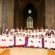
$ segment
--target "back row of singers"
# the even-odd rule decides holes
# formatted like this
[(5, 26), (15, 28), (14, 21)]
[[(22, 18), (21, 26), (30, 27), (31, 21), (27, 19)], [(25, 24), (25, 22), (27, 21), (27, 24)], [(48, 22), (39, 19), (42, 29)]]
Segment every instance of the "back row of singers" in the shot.
[(47, 35), (55, 35), (55, 29), (53, 28), (49, 29), (47, 28), (43, 29), (45, 28), (42, 28), (38, 29), (40, 28), (34, 29), (28, 29), (24, 28), (26, 29), (20, 28), (22, 29), (17, 28), (16, 29), (12, 29), (8, 30), (10, 29), (5, 29), (2, 33), (3, 35), (3, 33), (7, 34), (11, 33), (9, 34), (15, 34), (13, 33), (18, 34), (16, 33), (20, 34), (18, 33), (23, 34), (29, 33), (27, 34), (30, 35), (28, 34), (34, 35), (40, 35), (38, 34)]

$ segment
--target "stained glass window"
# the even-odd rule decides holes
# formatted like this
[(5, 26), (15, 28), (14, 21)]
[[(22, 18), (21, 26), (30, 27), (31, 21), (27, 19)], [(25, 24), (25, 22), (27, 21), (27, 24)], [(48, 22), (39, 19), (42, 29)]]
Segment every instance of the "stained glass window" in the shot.
[(33, 28), (33, 21), (32, 17), (29, 16), (27, 19), (27, 28)]

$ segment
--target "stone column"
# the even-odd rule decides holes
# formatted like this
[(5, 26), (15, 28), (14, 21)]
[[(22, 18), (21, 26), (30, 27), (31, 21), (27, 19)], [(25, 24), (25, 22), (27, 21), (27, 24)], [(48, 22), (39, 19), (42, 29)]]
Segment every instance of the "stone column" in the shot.
[(45, 25), (49, 27), (49, 29), (52, 25), (53, 28), (54, 22), (54, 0), (45, 0)]
[(7, 5), (8, 0), (3, 0), (2, 3), (2, 30), (6, 28), (7, 26), (7, 21), (8, 15), (7, 17), (7, 12), (8, 8), (7, 10), (8, 5), (8, 3)]
[(55, 0), (54, 1), (54, 28), (55, 26)]
[(7, 27), (10, 29), (14, 27), (14, 0), (8, 0), (8, 4), (7, 2), (8, 5), (7, 10), (8, 8), (7, 13), (7, 17), (8, 15), (7, 22)]
[(2, 12), (3, 24), (3, 30), (6, 26), (8, 29), (13, 28), (13, 24), (14, 20), (13, 22), (14, 18), (14, 0), (3, 0), (3, 4), (2, 9), (3, 7), (2, 11), (4, 12)]
[(2, 27), (2, 0), (0, 0), (0, 33), (1, 35)]

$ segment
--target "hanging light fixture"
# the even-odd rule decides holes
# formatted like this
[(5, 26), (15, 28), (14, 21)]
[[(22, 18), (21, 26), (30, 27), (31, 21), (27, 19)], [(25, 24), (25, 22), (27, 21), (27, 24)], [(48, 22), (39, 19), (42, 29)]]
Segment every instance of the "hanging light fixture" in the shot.
[(31, 8), (30, 10), (29, 8), (28, 13), (31, 14), (32, 12)]

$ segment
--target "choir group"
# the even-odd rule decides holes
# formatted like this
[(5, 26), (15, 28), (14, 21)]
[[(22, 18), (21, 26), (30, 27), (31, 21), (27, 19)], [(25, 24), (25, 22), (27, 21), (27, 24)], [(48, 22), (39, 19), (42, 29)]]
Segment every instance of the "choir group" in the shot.
[(0, 35), (0, 47), (7, 46), (5, 47), (14, 46), (22, 46), (29, 47), (33, 47), (46, 48), (55, 48), (55, 29), (51, 28), (51, 29), (46, 28), (46, 29), (41, 28), (41, 29), (36, 28), (38, 29), (21, 29), (23, 28), (19, 29), (17, 28), (15, 29), (9, 29), (11, 30), (7, 29), (3, 30), (2, 35)]

